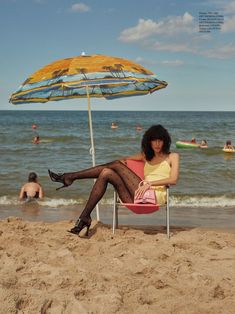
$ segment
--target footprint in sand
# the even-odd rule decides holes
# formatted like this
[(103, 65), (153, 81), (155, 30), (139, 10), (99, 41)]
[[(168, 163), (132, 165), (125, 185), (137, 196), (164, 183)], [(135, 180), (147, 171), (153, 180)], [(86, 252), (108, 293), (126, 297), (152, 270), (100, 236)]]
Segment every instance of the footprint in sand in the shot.
[(220, 250), (224, 248), (224, 246), (215, 241), (210, 241), (208, 244), (209, 247), (211, 248)]
[(219, 286), (221, 285), (217, 285), (214, 289), (213, 297), (221, 300), (225, 298), (225, 295), (224, 290)]

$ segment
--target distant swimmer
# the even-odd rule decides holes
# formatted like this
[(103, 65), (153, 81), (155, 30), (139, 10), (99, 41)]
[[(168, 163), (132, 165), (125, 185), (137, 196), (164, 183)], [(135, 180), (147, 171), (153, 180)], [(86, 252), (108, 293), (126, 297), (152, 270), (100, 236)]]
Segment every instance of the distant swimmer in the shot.
[(206, 140), (204, 139), (203, 139), (200, 144), (200, 147), (203, 148), (207, 148), (208, 146), (208, 144)]
[(235, 149), (233, 145), (232, 146), (232, 142), (231, 140), (227, 140), (225, 145), (224, 146), (222, 150), (227, 153), (235, 153)]
[(118, 125), (114, 122), (112, 122), (111, 127), (113, 129), (117, 129), (118, 127)]
[(137, 124), (136, 126), (136, 130), (139, 131), (141, 131), (143, 128), (142, 129), (141, 125)]
[(42, 188), (40, 184), (38, 182), (38, 177), (36, 173), (34, 172), (30, 172), (28, 178), (28, 182), (22, 186), (21, 191), (20, 189), (19, 199), (22, 200), (41, 199), (44, 197), (44, 193)]
[(224, 149), (229, 150), (234, 150), (234, 146), (232, 144), (231, 140), (227, 140), (225, 145), (224, 148)]
[(34, 137), (32, 142), (34, 143), (32, 144), (39, 144), (40, 142), (40, 137), (38, 136), (36, 136)]

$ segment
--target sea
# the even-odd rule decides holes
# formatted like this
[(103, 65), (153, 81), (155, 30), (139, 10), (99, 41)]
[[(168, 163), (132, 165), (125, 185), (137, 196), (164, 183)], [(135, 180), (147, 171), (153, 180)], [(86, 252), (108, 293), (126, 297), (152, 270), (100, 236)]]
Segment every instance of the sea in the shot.
[[(203, 220), (209, 222), (222, 214), (223, 226), (230, 226), (235, 214), (235, 153), (224, 153), (222, 149), (227, 139), (235, 143), (235, 112), (151, 111), (92, 111), (92, 117), (96, 159), (96, 164), (101, 164), (139, 152), (142, 135), (151, 125), (160, 124), (167, 128), (172, 138), (171, 151), (180, 153), (180, 176), (177, 185), (170, 189), (170, 203), (172, 208), (181, 215), (181, 219), (191, 214), (196, 220), (203, 213)], [(73, 218), (84, 205), (88, 198), (93, 183), (93, 179), (84, 179), (80, 181), (76, 181), (68, 188), (55, 191), (61, 184), (52, 182), (48, 176), (48, 169), (57, 172), (70, 172), (91, 167), (92, 161), (90, 150), (90, 135), (87, 111), (32, 111), (13, 110), (0, 112), (0, 219), (15, 215), (22, 216), (33, 220), (42, 219), (49, 221), (53, 221), (65, 218)], [(36, 172), (45, 192), (45, 199), (34, 204), (25, 206), (18, 198), (21, 186), (27, 181), (28, 174), (32, 171)], [(203, 139), (207, 140), (208, 148), (200, 149), (177, 149), (175, 143), (179, 140), (191, 140), (193, 137), (199, 142)], [(103, 215), (108, 219), (110, 209), (113, 203), (113, 190), (110, 186), (99, 205), (105, 207)], [(31, 142), (35, 135), (40, 135), (41, 142), (37, 145)], [(204, 216), (208, 209), (211, 213), (213, 219)], [(110, 126), (114, 121), (119, 127), (113, 130)], [(137, 125), (141, 126), (143, 130), (136, 130)], [(221, 223), (217, 218), (216, 226)], [(38, 128), (33, 128), (34, 123)]]

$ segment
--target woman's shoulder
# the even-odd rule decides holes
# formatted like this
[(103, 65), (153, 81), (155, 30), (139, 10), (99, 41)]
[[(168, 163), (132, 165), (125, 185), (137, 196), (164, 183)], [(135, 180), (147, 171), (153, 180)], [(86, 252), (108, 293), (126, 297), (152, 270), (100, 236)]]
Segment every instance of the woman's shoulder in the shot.
[(41, 188), (41, 184), (37, 182), (34, 182), (34, 186), (40, 188)]
[(172, 160), (178, 160), (179, 158), (179, 154), (175, 152), (171, 152), (169, 155), (169, 159)]

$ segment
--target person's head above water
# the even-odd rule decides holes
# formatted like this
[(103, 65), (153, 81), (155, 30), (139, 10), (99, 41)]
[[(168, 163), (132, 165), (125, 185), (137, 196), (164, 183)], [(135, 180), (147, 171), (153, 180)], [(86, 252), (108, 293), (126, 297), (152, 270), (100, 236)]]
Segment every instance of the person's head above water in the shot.
[(28, 181), (29, 182), (37, 182), (37, 174), (35, 172), (31, 172), (30, 174), (29, 172)]

